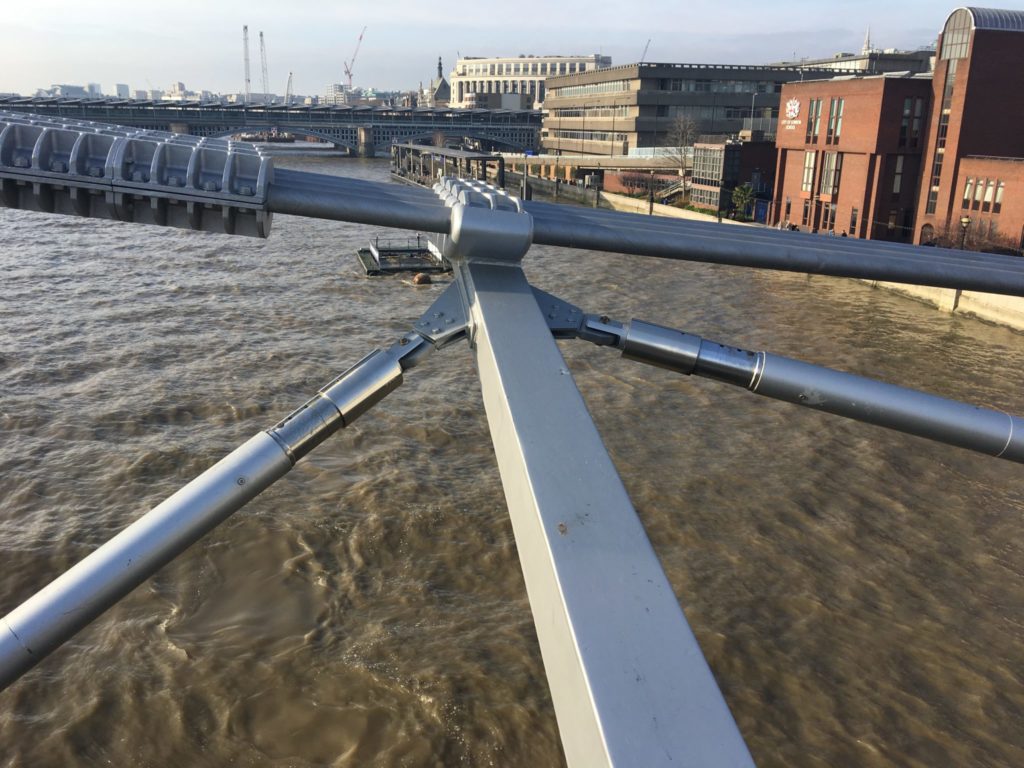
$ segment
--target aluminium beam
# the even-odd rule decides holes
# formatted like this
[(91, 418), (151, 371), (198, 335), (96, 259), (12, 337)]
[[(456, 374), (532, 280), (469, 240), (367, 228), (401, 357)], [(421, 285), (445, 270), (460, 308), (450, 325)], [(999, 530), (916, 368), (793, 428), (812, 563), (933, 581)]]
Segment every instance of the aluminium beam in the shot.
[(465, 261), (458, 266), (470, 311), (471, 336), (487, 415), (566, 758), (571, 766), (753, 766), (752, 759), (572, 378), (520, 267)]

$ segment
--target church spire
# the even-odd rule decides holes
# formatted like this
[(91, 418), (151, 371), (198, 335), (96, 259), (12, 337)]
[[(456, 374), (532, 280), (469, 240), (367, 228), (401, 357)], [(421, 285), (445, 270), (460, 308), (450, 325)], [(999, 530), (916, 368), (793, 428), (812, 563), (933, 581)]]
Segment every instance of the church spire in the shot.
[(871, 52), (872, 48), (870, 36), (870, 27), (868, 25), (862, 49), (862, 54), (867, 54)]
[(437, 75), (439, 80), (443, 78), (442, 58), (439, 56), (438, 60)]

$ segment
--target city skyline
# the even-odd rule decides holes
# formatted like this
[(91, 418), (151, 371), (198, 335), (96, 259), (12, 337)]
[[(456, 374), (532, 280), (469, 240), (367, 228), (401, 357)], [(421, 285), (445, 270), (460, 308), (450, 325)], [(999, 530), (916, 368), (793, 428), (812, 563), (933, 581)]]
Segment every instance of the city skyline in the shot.
[(233, 94), (244, 89), (241, 29), (247, 23), (250, 33), (251, 91), (262, 91), (258, 34), (265, 31), (271, 92), (284, 93), (289, 71), (294, 73), (294, 93), (321, 95), (330, 83), (345, 82), (343, 65), (352, 55), (361, 28), (368, 27), (354, 70), (354, 85), (389, 90), (408, 90), (435, 77), (438, 56), (442, 57), (446, 77), (459, 56), (602, 53), (619, 65), (639, 61), (649, 38), (646, 61), (754, 64), (860, 50), (868, 26), (876, 47), (912, 49), (931, 44), (945, 19), (956, 6), (916, 0), (893, 7), (878, 0), (867, 0), (845, 15), (821, 13), (822, 5), (800, 0), (771, 5), (740, 0), (728, 6), (700, 0), (683, 10), (663, 0), (648, 0), (632, 5), (628, 14), (572, 0), (554, 6), (528, 1), (518, 4), (515, 17), (495, 19), (490, 5), (449, 18), (407, 0), (374, 6), (343, 1), (325, 10), (309, 0), (298, 0), (285, 15), (275, 6), (226, 2), (211, 8), (190, 0), (178, 3), (172, 15), (146, 12), (127, 0), (102, 0), (86, 7), (66, 6), (56, 0), (42, 0), (9, 8), (2, 23), (7, 65), (0, 72), (0, 92), (32, 93), (56, 83), (98, 83), (111, 94), (115, 83), (126, 83), (134, 90), (164, 89), (177, 80), (191, 89)]

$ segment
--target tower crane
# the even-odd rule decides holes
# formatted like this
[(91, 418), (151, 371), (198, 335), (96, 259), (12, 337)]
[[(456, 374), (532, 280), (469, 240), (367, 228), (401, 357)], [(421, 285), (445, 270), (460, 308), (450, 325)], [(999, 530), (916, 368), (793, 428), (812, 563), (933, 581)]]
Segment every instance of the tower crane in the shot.
[(293, 77), (293, 73), (289, 72), (286, 89), (285, 100), (285, 105), (288, 106), (291, 104), (292, 97)]
[(265, 103), (270, 101), (268, 72), (266, 52), (264, 38), (264, 33), (260, 30), (259, 35), (262, 76), (262, 86)]
[(247, 25), (243, 25), (243, 41), (244, 63), (244, 70), (245, 86), (244, 91), (245, 99), (244, 103), (248, 104), (250, 97), (250, 69), (249, 46), (248, 29)]
[(350, 91), (352, 90), (353, 76), (352, 66), (353, 67), (360, 48), (363, 36), (367, 28), (365, 25), (358, 38), (356, 46), (350, 61), (344, 63), (344, 71), (347, 77), (348, 89)]

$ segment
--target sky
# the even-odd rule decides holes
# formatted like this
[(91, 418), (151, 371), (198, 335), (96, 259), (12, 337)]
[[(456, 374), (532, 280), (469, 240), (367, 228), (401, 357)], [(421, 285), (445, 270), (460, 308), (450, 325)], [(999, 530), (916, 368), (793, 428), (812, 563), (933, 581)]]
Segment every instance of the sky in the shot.
[(33, 0), (8, 3), (0, 15), (0, 91), (27, 94), (56, 83), (100, 83), (107, 94), (114, 91), (114, 83), (127, 83), (133, 89), (167, 89), (178, 80), (191, 89), (226, 93), (244, 90), (242, 25), (249, 25), (252, 91), (261, 91), (258, 32), (265, 33), (270, 90), (283, 95), (289, 72), (293, 72), (295, 94), (323, 94), (328, 84), (344, 81), (343, 64), (351, 57), (361, 28), (368, 27), (354, 69), (354, 85), (389, 90), (411, 89), (435, 76), (438, 56), (442, 57), (446, 77), (458, 56), (601, 53), (612, 57), (614, 64), (636, 63), (649, 39), (648, 62), (757, 64), (793, 58), (829, 56), (839, 51), (860, 51), (868, 26), (876, 48), (915, 48), (932, 43), (953, 6), (932, 0), (857, 0), (616, 0), (517, 0), (513, 2), (438, 3), (425, 0), (339, 0), (329, 3), (306, 0), (249, 1), (223, 0), (89, 0)]

